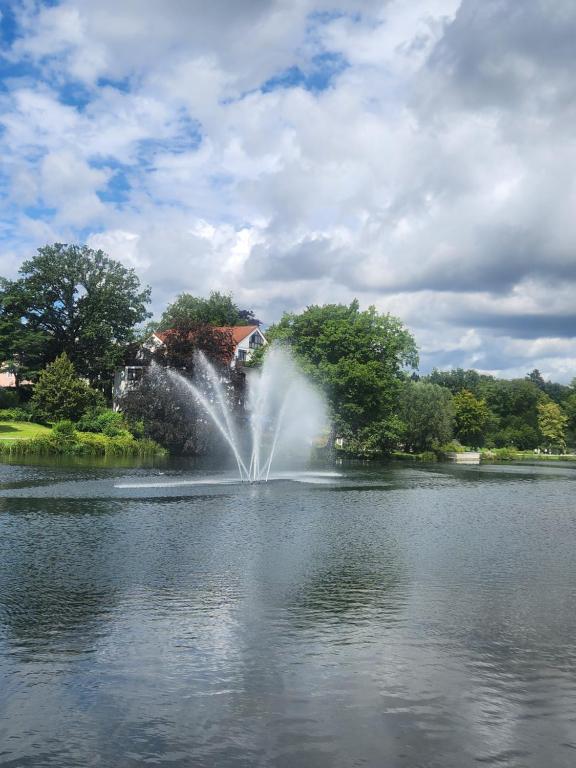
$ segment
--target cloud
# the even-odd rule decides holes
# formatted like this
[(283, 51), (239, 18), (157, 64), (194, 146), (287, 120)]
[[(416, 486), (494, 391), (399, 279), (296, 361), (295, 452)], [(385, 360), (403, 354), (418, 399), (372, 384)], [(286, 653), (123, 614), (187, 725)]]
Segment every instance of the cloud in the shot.
[(575, 355), (572, 298), (576, 284), (576, 236), (574, 228), (576, 142), (571, 129), (574, 107), (573, 50), (576, 10), (571, 2), (488, 0), (480, 5), (469, 0), (323, 0), (267, 1), (132, 0), (122, 3), (65, 0), (15, 4), (16, 33), (2, 45), (7, 87), (0, 95), (0, 150), (5, 161), (0, 181), (6, 204), (2, 230), (6, 274), (16, 261), (49, 238), (87, 240), (134, 267), (153, 290), (156, 311), (182, 290), (230, 289), (268, 321), (313, 302), (361, 300), (402, 316), (417, 335), (425, 365), (477, 365), (487, 370), (515, 371), (536, 366), (569, 380)]

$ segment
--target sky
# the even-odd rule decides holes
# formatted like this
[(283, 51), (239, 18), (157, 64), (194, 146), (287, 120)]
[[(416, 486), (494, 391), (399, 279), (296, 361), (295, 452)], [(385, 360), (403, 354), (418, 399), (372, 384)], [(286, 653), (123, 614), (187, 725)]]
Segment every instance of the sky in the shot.
[(576, 77), (576, 3), (570, 0), (139, 0), (0, 0), (0, 274), (11, 278), (38, 247), (51, 242), (84, 242), (131, 266), (151, 289), (156, 314), (181, 291), (206, 296), (210, 290), (232, 291), (238, 303), (267, 323), (314, 303), (358, 301), (401, 317), (412, 331), (421, 350), (421, 369), (471, 367), (501, 376), (521, 376), (536, 367), (553, 380), (569, 382), (576, 374)]

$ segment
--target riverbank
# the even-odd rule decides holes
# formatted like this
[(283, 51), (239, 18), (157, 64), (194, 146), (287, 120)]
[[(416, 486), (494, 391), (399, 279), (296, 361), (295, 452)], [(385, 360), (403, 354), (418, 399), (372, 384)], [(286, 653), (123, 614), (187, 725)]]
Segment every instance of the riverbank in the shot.
[[(532, 451), (521, 451), (511, 448), (499, 448), (497, 449), (480, 449), (480, 463), (529, 462), (576, 462), (576, 454), (553, 454), (535, 453)], [(413, 462), (444, 462), (448, 463), (450, 461), (445, 453), (441, 451), (436, 452), (432, 451), (428, 451), (419, 453), (409, 453), (397, 451), (391, 454), (392, 461)]]
[(101, 434), (75, 431), (68, 435), (63, 435), (44, 427), (44, 431), (37, 431), (34, 437), (17, 436), (5, 437), (0, 438), (0, 457), (37, 456), (71, 456), (104, 457), (110, 456), (125, 457), (140, 457), (163, 456), (167, 454), (165, 449), (153, 441), (146, 438), (136, 438), (130, 435), (122, 435), (111, 437)]

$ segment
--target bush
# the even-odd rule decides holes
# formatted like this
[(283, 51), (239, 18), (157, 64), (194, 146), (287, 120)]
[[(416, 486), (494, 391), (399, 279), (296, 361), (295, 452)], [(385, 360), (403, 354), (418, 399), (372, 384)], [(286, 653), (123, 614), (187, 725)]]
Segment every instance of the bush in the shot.
[(453, 440), (440, 446), (439, 452), (444, 453), (462, 453), (467, 451), (466, 447), (456, 440)]
[(6, 408), (0, 409), (0, 422), (11, 421), (29, 422), (32, 421), (32, 415), (29, 410), (19, 407), (21, 408)]
[(75, 438), (75, 426), (73, 422), (69, 420), (61, 420), (54, 425), (51, 436), (55, 442), (64, 444), (69, 443), (73, 443)]
[(8, 409), (17, 408), (20, 404), (20, 399), (18, 393), (14, 388), (0, 387), (0, 409)]
[(503, 447), (502, 448), (498, 448), (481, 451), (481, 457), (483, 461), (490, 461), (494, 462), (503, 461), (511, 461), (518, 458), (517, 451), (514, 447)]
[(109, 437), (113, 437), (126, 434), (130, 434), (123, 415), (119, 412), (106, 408), (92, 408), (81, 417), (76, 428), (83, 432), (102, 433)]

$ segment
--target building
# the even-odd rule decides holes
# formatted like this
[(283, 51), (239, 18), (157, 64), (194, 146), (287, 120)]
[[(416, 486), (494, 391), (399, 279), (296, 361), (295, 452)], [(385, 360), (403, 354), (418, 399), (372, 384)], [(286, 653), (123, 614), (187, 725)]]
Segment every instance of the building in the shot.
[[(140, 380), (148, 364), (146, 360), (147, 354), (156, 352), (164, 345), (171, 331), (167, 330), (154, 332), (144, 343), (133, 364), (124, 366), (116, 371), (114, 379), (113, 394), (114, 407), (116, 407), (119, 400), (124, 394)], [(231, 333), (234, 346), (233, 358), (230, 363), (232, 367), (250, 361), (254, 351), (268, 343), (263, 333), (257, 325), (246, 326), (214, 327), (216, 331)]]

